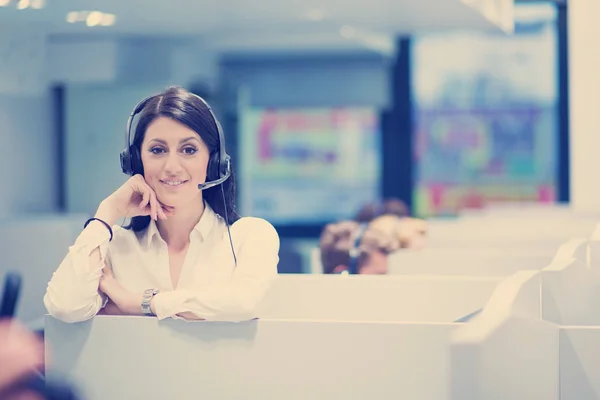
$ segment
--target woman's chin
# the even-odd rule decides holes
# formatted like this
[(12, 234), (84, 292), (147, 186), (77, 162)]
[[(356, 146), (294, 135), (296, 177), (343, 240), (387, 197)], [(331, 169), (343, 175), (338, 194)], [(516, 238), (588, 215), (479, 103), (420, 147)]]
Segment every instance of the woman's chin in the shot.
[(157, 198), (160, 203), (166, 206), (172, 207), (176, 209), (181, 208), (194, 202), (197, 200), (196, 196), (185, 195), (182, 193), (172, 194), (174, 193), (157, 193)]
[(163, 205), (173, 207), (177, 207), (181, 202), (181, 195), (174, 195), (170, 193), (167, 193), (157, 192), (157, 198), (159, 202)]

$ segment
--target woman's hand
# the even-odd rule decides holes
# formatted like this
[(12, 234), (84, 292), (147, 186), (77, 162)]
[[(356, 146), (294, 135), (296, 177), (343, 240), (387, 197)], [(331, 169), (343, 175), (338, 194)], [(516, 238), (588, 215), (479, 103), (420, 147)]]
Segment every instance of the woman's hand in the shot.
[(184, 312), (176, 314), (178, 317), (183, 318), (187, 320), (198, 321), (203, 321), (206, 319), (197, 316), (191, 312)]
[(123, 185), (103, 201), (99, 208), (98, 214), (102, 214), (105, 218), (111, 221), (105, 221), (111, 225), (117, 220), (121, 218), (140, 216), (151, 216), (153, 220), (165, 219), (174, 212), (174, 208), (163, 204), (158, 200), (155, 192), (146, 182), (142, 175), (138, 174), (128, 179)]

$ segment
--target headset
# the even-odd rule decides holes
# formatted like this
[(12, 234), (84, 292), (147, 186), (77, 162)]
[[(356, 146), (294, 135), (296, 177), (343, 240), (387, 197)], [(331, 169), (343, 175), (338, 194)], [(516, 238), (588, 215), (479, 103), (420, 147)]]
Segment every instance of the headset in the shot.
[(348, 274), (358, 274), (358, 263), (360, 255), (360, 244), (369, 223), (361, 223), (356, 234), (352, 247), (349, 251), (349, 256), (350, 256), (348, 268)]
[[(226, 151), (224, 133), (221, 125), (209, 104), (201, 97), (193, 93), (189, 92), (188, 93), (198, 99), (208, 110), (217, 129), (219, 139), (218, 150), (211, 154), (208, 162), (206, 182), (198, 185), (198, 190), (204, 190), (223, 184), (231, 175), (231, 158)], [(120, 162), (123, 173), (130, 176), (143, 173), (143, 166), (139, 149), (131, 143), (131, 133), (134, 117), (144, 109), (148, 102), (159, 95), (151, 95), (140, 101), (134, 108), (130, 114), (126, 126), (126, 145), (120, 154)], [(225, 196), (223, 187), (221, 185), (221, 191), (224, 203), (225, 219), (235, 264), (237, 266), (237, 259), (232, 241), (227, 213), (227, 206), (225, 203)]]
[[(222, 127), (208, 103), (202, 98), (196, 94), (190, 93), (204, 104), (208, 110), (216, 126), (219, 138), (219, 149), (211, 154), (209, 159), (207, 171), (207, 182), (198, 185), (199, 190), (203, 190), (214, 187), (223, 183), (231, 176), (231, 158), (226, 152), (224, 136)], [(131, 144), (131, 130), (134, 117), (142, 111), (149, 101), (158, 95), (152, 95), (142, 100), (135, 106), (128, 119), (126, 127), (126, 145), (120, 154), (120, 162), (123, 173), (131, 176), (143, 173), (143, 167), (140, 154), (139, 149)]]

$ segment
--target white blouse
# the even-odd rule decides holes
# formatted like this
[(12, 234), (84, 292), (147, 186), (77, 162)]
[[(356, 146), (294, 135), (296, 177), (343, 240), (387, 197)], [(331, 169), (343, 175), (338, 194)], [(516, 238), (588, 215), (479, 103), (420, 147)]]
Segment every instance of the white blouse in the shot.
[[(241, 218), (229, 227), (237, 261), (235, 264), (225, 221), (207, 205), (199, 221), (190, 234), (190, 243), (176, 288), (172, 284), (167, 244), (161, 237), (155, 223), (152, 219), (147, 229), (138, 233), (113, 225), (113, 240), (109, 242), (110, 236), (108, 229), (99, 222), (90, 223), (79, 236), (50, 280), (43, 301), (50, 315), (66, 322), (76, 322), (93, 318), (106, 304), (106, 296), (99, 292), (98, 288), (104, 262), (111, 265), (115, 279), (128, 291), (141, 294), (145, 289), (154, 288), (160, 291), (154, 298), (153, 303), (158, 319), (175, 318), (177, 313), (190, 312), (205, 320), (222, 321), (240, 321), (255, 318), (255, 310), (277, 273), (278, 255), (280, 242), (277, 232), (270, 223), (263, 219), (250, 217)], [(102, 262), (97, 264), (92, 261), (90, 254), (99, 246)]]

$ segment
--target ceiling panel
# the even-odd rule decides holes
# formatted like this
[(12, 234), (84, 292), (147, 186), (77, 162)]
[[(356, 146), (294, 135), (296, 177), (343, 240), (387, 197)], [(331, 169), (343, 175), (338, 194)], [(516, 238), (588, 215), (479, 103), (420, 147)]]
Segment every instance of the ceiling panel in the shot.
[[(110, 35), (192, 36), (216, 43), (225, 43), (231, 47), (238, 41), (240, 46), (260, 46), (261, 41), (275, 47), (289, 39), (291, 46), (312, 46), (322, 37), (323, 41), (345, 43), (339, 32), (342, 26), (350, 26), (357, 31), (370, 35), (383, 35), (391, 38), (399, 34), (444, 29), (500, 30), (479, 12), (464, 2), (468, 1), (509, 3), (513, 0), (322, 0), (318, 1), (302, 0), (89, 0), (46, 0), (45, 8), (38, 10), (29, 9), (17, 10), (14, 4), (19, 0), (12, 0), (12, 4), (6, 7), (0, 7), (0, 24), (8, 26), (35, 24), (53, 34)], [(95, 10), (116, 14), (115, 26), (90, 28), (82, 24), (69, 24), (65, 20), (68, 11)], [(314, 20), (320, 14), (322, 19)]]

